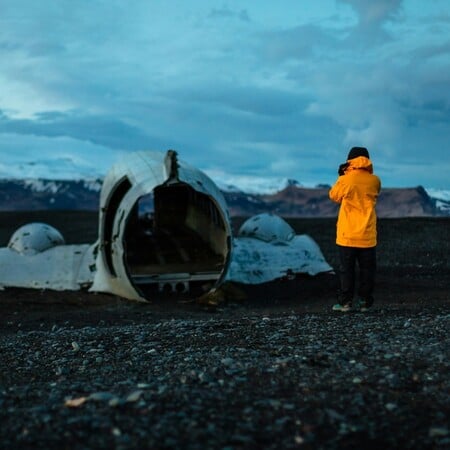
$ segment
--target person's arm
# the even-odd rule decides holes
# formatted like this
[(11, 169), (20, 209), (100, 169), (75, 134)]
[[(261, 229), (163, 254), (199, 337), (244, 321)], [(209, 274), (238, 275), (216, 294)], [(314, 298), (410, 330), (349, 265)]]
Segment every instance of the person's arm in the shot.
[(340, 204), (344, 196), (344, 184), (341, 177), (340, 176), (334, 185), (330, 190), (329, 193), (329, 198), (333, 201)]

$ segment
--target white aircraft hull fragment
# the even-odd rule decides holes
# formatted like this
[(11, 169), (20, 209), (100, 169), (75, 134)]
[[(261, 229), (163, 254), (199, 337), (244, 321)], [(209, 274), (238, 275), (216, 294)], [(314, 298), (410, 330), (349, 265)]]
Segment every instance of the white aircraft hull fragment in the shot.
[(318, 246), (308, 235), (298, 235), (286, 244), (275, 244), (262, 241), (252, 238), (241, 237), (234, 239), (233, 253), (230, 265), (225, 280), (247, 284), (259, 284), (282, 278), (289, 278), (297, 274), (307, 274), (313, 276), (325, 272), (330, 272), (334, 269), (327, 263)]
[(93, 254), (92, 246), (88, 244), (80, 245), (59, 245), (35, 254), (21, 254), (9, 248), (0, 248), (0, 287), (16, 287), (59, 290), (77, 290), (91, 286), (93, 279), (93, 272), (89, 269), (94, 267), (95, 260)]

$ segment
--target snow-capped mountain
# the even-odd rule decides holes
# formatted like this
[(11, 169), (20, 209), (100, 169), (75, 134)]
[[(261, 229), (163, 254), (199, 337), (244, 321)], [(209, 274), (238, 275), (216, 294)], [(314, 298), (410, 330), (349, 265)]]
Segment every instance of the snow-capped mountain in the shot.
[[(57, 157), (43, 153), (35, 160), (21, 159), (13, 155), (3, 155), (0, 164), (0, 210), (23, 210), (56, 209), (97, 210), (99, 203), (99, 195), (102, 183), (102, 178), (113, 163), (117, 161), (120, 154), (105, 150), (88, 154), (61, 153)], [(329, 201), (328, 195), (329, 186), (301, 183), (294, 179), (268, 176), (232, 175), (221, 172), (206, 172), (223, 192), (232, 215), (250, 215), (262, 212), (271, 212), (286, 216), (335, 216), (338, 207)], [(379, 212), (386, 217), (420, 215), (450, 215), (450, 191), (439, 189), (410, 188), (412, 189), (383, 189), (379, 202)]]
[(440, 211), (445, 215), (450, 215), (450, 190), (436, 189), (430, 188), (426, 188), (427, 194), (434, 200), (436, 204), (436, 208)]
[(216, 176), (209, 174), (209, 175), (217, 185), (223, 192), (243, 192), (255, 195), (260, 195), (273, 194), (282, 190), (289, 186), (306, 187), (296, 180), (288, 178), (276, 177), (237, 176), (228, 176), (221, 174), (220, 176)]
[(70, 180), (16, 179), (0, 179), (0, 210), (4, 211), (19, 210), (97, 210), (99, 205), (99, 195), (102, 183), (102, 179)]
[[(249, 216), (263, 212), (271, 212), (286, 217), (336, 217), (338, 207), (328, 199), (329, 186), (321, 185), (314, 188), (301, 186), (297, 181), (289, 179), (268, 180), (265, 186), (260, 179), (252, 185), (251, 192), (244, 191), (245, 187), (229, 183), (219, 183), (232, 216)], [(0, 179), (0, 211), (24, 210), (98, 210), (99, 198), (102, 182), (100, 178), (77, 180), (27, 179)], [(450, 216), (450, 192), (443, 190), (425, 189), (421, 187), (414, 188), (384, 188), (380, 195), (377, 208), (379, 217), (440, 216)]]
[(25, 179), (23, 180), (10, 180), (18, 182), (23, 181), (24, 186), (34, 192), (45, 192), (55, 194), (62, 191), (66, 191), (68, 186), (69, 186), (73, 183), (80, 185), (85, 189), (89, 191), (100, 192), (102, 185), (102, 179), (88, 179), (72, 180), (71, 184), (68, 180), (62, 180), (58, 181), (54, 180), (32, 179)]
[[(88, 203), (93, 208), (101, 187), (101, 180), (111, 165), (121, 157), (121, 152), (97, 148), (91, 152), (75, 154), (71, 152), (59, 154), (56, 158), (53, 154), (44, 153), (34, 160), (22, 159), (17, 155), (3, 155), (0, 164), (0, 209), (21, 208), (32, 208), (62, 205), (84, 209)], [(235, 202), (240, 195), (240, 201), (254, 207), (262, 201), (261, 196), (272, 196), (291, 187), (302, 189), (309, 195), (308, 189), (323, 188), (328, 188), (327, 184), (301, 183), (294, 179), (269, 176), (265, 177), (249, 175), (232, 175), (219, 171), (206, 172), (226, 196), (228, 201)], [(450, 190), (431, 188), (425, 188), (426, 195), (433, 201), (437, 214), (450, 215)], [(13, 200), (12, 191), (14, 185), (20, 201)], [(76, 190), (77, 196), (81, 194), (80, 188), (84, 193), (76, 202), (72, 190)], [(48, 174), (56, 174), (55, 178)], [(83, 206), (82, 201), (88, 202)]]
[(73, 155), (54, 158), (40, 158), (32, 161), (28, 160), (10, 160), (2, 155), (2, 159), (0, 163), (0, 179), (52, 179), (57, 177), (58, 180), (69, 180), (92, 179), (102, 178), (109, 168), (105, 162), (94, 155), (90, 159), (75, 158)]

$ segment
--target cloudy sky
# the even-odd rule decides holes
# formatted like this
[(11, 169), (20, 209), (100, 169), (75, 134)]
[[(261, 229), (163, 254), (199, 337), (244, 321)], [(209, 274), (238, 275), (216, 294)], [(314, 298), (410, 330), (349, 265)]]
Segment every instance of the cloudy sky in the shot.
[(80, 168), (87, 174), (103, 173), (118, 157), (136, 149), (178, 150), (180, 158), (206, 171), (212, 178), (289, 177), (308, 185), (335, 182), (337, 166), (344, 161), (350, 146), (366, 145), (385, 187), (416, 186), (450, 189), (450, 1), (444, 0), (209, 0), (0, 0), (0, 177), (27, 175), (69, 176)]

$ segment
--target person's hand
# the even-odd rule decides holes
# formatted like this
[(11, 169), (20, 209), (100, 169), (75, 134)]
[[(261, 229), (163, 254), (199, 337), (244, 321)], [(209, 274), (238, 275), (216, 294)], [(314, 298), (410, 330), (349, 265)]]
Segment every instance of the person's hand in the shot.
[(348, 168), (349, 164), (348, 162), (341, 164), (338, 169), (338, 175), (341, 176), (345, 174), (345, 170)]

